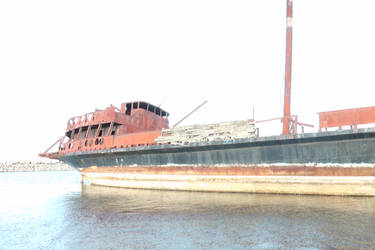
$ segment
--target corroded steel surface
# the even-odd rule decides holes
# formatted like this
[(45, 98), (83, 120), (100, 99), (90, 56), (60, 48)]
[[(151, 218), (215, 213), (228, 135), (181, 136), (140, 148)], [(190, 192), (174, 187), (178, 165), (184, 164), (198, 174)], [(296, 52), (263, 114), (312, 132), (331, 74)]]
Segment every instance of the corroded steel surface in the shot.
[(291, 88), (292, 66), (292, 49), (293, 15), (293, 0), (287, 0), (287, 9), (286, 32), (286, 50), (285, 73), (285, 77), (284, 100), (284, 107), (283, 130), (283, 134), (286, 135), (290, 134), (290, 125), (291, 119), (289, 118), (291, 115)]
[(371, 196), (375, 196), (375, 177), (362, 176), (358, 177), (348, 176), (253, 176), (204, 175), (184, 175), (171, 174), (159, 175), (151, 174), (98, 172), (84, 172), (82, 175), (83, 180), (88, 181), (94, 185), (147, 189), (173, 190), (196, 191), (221, 192), (237, 192), (260, 193), (295, 194), (334, 195)]
[(262, 165), (256, 166), (252, 165), (244, 166), (166, 166), (148, 166), (126, 167), (96, 167), (84, 169), (80, 172), (85, 173), (93, 172), (100, 173), (121, 173), (145, 175), (178, 175), (229, 176), (375, 176), (375, 165), (359, 166), (331, 165), (330, 166), (302, 165), (290, 164), (292, 165)]
[(364, 108), (359, 108), (340, 110), (324, 112), (317, 113), (319, 114), (319, 130), (328, 128), (337, 127), (341, 130), (343, 126), (351, 126), (355, 128), (358, 126), (356, 125), (375, 123), (375, 107), (362, 107)]
[(60, 149), (59, 154), (65, 153), (64, 154), (75, 152), (83, 152), (100, 150), (122, 148), (133, 147), (137, 147), (155, 144), (154, 140), (161, 135), (161, 130), (155, 130), (157, 131), (143, 132), (126, 134), (115, 136), (106, 136), (90, 138), (85, 138), (81, 140), (74, 140), (66, 144), (67, 146)]
[[(85, 126), (94, 125), (113, 122), (121, 124), (125, 124), (129, 125), (122, 131), (131, 132), (136, 132), (155, 129), (168, 127), (168, 120), (163, 118), (168, 117), (168, 113), (161, 109), (145, 102), (134, 102), (132, 103), (123, 103), (121, 110), (111, 105), (104, 110), (99, 110), (79, 116), (73, 117), (68, 120), (67, 131)], [(136, 108), (126, 109), (126, 104), (131, 104), (132, 106), (136, 106)], [(153, 106), (152, 107), (152, 113), (149, 107)]]
[(215, 142), (195, 143), (184, 145), (154, 145), (150, 146), (110, 149), (82, 152), (72, 152), (59, 157), (59, 159), (76, 168), (84, 168), (94, 166), (122, 166), (143, 165), (152, 166), (156, 165), (160, 166), (171, 165), (204, 165), (208, 166), (213, 165), (226, 165), (233, 166), (240, 165), (285, 163), (290, 164), (329, 163), (362, 163), (375, 164), (375, 129), (359, 129), (356, 131), (342, 131), (315, 133), (300, 135), (290, 136), (251, 138), (246, 140), (242, 140), (226, 142)]
[(48, 154), (47, 151), (39, 156), (53, 158), (57, 158), (62, 155), (74, 152), (81, 152), (128, 147), (135, 147), (155, 144), (155, 139), (159, 137), (163, 128), (168, 128), (168, 113), (156, 106), (143, 102), (122, 103), (120, 110), (112, 105), (104, 110), (100, 110), (69, 119), (66, 131), (66, 137), (60, 140), (59, 151), (55, 154)]

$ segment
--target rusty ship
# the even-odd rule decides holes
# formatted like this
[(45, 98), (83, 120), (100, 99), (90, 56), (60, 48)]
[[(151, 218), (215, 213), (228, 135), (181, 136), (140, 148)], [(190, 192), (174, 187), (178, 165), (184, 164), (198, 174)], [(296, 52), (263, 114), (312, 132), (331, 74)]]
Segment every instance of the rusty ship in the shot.
[[(358, 125), (375, 123), (375, 107), (358, 108), (325, 112), (319, 112), (319, 129), (313, 133), (304, 133), (303, 128), (311, 125), (302, 123), (290, 111), (291, 86), (292, 38), (292, 0), (287, 0), (286, 56), (284, 106), (283, 116), (272, 120), (281, 120), (283, 125), (281, 135), (260, 137), (258, 125), (263, 121), (248, 120), (186, 126), (169, 127), (169, 113), (159, 107), (144, 101), (123, 102), (120, 108), (111, 105), (107, 108), (69, 119), (64, 136), (39, 156), (63, 161), (80, 171), (84, 180), (88, 180), (92, 184), (118, 187), (150, 189), (200, 191), (331, 195), (354, 195), (375, 196), (375, 127), (359, 128)], [(49, 152), (54, 145), (58, 145), (57, 152)], [(297, 134), (299, 126), (303, 131)]]

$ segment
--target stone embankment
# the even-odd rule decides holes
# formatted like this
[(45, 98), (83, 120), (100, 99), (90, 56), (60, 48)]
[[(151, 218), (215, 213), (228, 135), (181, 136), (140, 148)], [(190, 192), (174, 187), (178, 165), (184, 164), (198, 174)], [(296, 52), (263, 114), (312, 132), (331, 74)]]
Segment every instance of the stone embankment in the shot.
[(73, 168), (63, 163), (59, 162), (46, 162), (26, 161), (15, 161), (11, 162), (0, 162), (0, 172), (16, 172), (37, 171), (67, 171), (74, 170)]

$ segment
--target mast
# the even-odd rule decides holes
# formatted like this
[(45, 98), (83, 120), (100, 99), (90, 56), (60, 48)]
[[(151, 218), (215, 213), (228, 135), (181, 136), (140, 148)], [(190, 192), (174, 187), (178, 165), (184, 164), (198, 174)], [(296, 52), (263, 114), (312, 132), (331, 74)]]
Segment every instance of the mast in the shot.
[(290, 130), (291, 112), (290, 108), (291, 104), (291, 88), (292, 54), (292, 28), (293, 22), (293, 0), (287, 0), (287, 7), (286, 30), (286, 50), (285, 73), (285, 81), (284, 100), (284, 104), (283, 127), (283, 135), (287, 135), (290, 134)]

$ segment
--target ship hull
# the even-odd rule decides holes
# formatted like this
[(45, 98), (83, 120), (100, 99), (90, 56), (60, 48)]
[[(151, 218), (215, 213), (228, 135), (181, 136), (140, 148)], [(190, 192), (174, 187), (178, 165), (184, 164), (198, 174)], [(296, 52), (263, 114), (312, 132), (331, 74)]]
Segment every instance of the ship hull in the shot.
[(185, 191), (224, 192), (268, 193), (277, 194), (295, 194), (326, 195), (375, 196), (375, 177), (340, 177), (282, 176), (216, 176), (190, 175), (146, 175), (132, 174), (104, 173), (99, 171), (95, 173), (82, 173), (83, 179), (88, 181), (92, 184), (97, 185), (128, 188)]
[(375, 129), (361, 129), (354, 131), (350, 130), (346, 131), (308, 134), (301, 135), (257, 138), (235, 141), (198, 143), (185, 145), (162, 145), (137, 148), (128, 148), (72, 153), (60, 157), (61, 160), (81, 170), (82, 176), (93, 184), (100, 185), (133, 188), (228, 192), (278, 193), (289, 194), (355, 195), (375, 195)]

